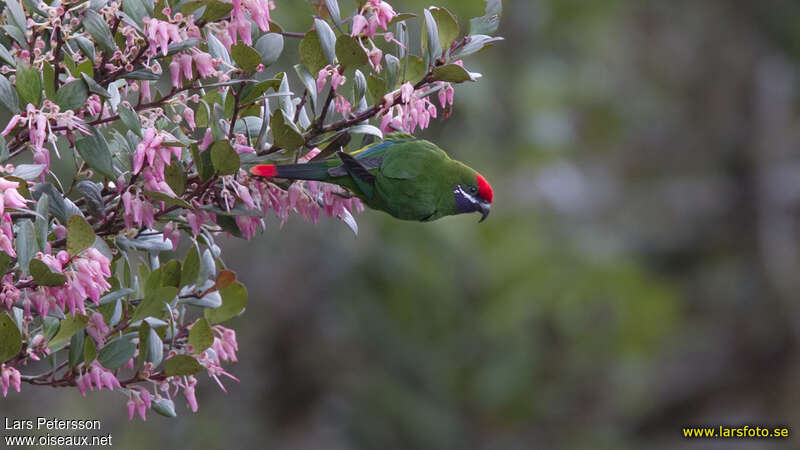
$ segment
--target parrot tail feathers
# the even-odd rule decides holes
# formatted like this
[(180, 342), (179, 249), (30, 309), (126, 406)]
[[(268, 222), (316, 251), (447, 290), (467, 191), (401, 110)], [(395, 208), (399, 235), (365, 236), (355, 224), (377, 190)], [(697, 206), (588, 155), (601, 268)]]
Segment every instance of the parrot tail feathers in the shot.
[(323, 162), (318, 163), (293, 164), (283, 165), (256, 165), (250, 169), (250, 174), (255, 176), (271, 178), (280, 178), (302, 180), (316, 180), (323, 181), (329, 178), (328, 165)]
[(275, 165), (258, 165), (250, 168), (250, 174), (255, 176), (268, 177), (273, 177), (277, 176), (277, 169)]

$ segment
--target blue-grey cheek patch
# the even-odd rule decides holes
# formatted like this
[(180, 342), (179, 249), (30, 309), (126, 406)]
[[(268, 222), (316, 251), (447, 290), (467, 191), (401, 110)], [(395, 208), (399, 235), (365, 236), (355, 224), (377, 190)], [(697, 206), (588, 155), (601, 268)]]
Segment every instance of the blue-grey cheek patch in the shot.
[(460, 212), (465, 213), (469, 213), (474, 212), (479, 210), (479, 205), (474, 199), (464, 192), (460, 186), (458, 186), (454, 189), (453, 193), (457, 206)]

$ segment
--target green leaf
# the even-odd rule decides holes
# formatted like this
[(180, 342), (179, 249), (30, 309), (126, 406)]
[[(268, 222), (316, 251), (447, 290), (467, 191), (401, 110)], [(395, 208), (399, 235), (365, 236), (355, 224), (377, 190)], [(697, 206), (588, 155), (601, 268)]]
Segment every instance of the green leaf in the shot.
[(95, 242), (96, 236), (92, 228), (84, 218), (79, 215), (72, 215), (67, 224), (67, 251), (71, 256), (75, 256), (84, 250), (90, 247)]
[(502, 4), (501, 0), (487, 0), (486, 14), (483, 16), (474, 18), (470, 20), (470, 34), (485, 35), (490, 35), (496, 32), (499, 26), (500, 20), (500, 15), (502, 11)]
[(231, 56), (238, 66), (246, 72), (251, 72), (256, 69), (261, 62), (261, 55), (253, 48), (242, 43), (231, 46)]
[(182, 265), (181, 286), (186, 286), (196, 284), (200, 271), (200, 258), (198, 250), (196, 246), (192, 244)]
[(7, 78), (3, 76), (0, 76), (0, 103), (13, 114), (16, 114), (20, 112), (19, 100), (17, 92)]
[(84, 105), (89, 96), (88, 89), (85, 82), (81, 80), (75, 80), (60, 87), (56, 92), (54, 102), (61, 107), (61, 111), (74, 110), (79, 108)]
[(45, 62), (43, 66), (42, 74), (43, 78), (44, 87), (46, 98), (52, 100), (56, 97), (55, 76), (55, 71), (54, 67), (50, 64)]
[(84, 339), (84, 346), (83, 351), (85, 364), (88, 365), (97, 358), (97, 352), (95, 344), (93, 339)]
[(14, 23), (14, 24), (20, 28), (25, 29), (27, 28), (26, 16), (21, 4), (16, 0), (6, 0), (5, 5), (10, 18)]
[(65, 284), (67, 280), (65, 275), (54, 271), (45, 263), (38, 259), (32, 259), (30, 262), (30, 271), (36, 284), (40, 286), (61, 286)]
[(155, 317), (159, 316), (164, 307), (164, 305), (174, 299), (178, 292), (177, 288), (170, 286), (162, 286), (145, 293), (144, 299), (141, 302), (136, 309), (131, 320), (133, 322), (152, 316)]
[(170, 286), (178, 288), (180, 287), (181, 269), (181, 263), (177, 260), (172, 259), (165, 264), (160, 268), (162, 273), (161, 282), (162, 286)]
[(36, 210), (37, 215), (34, 221), (34, 225), (39, 251), (45, 251), (49, 226), (49, 196), (42, 196), (37, 203)]
[(75, 316), (69, 315), (60, 322), (60, 326), (56, 334), (48, 343), (48, 347), (54, 347), (61, 343), (71, 339), (73, 335), (85, 327), (88, 322), (88, 317), (77, 313)]
[(284, 47), (284, 40), (283, 36), (277, 33), (267, 33), (257, 40), (254, 46), (255, 50), (259, 53), (261, 60), (265, 67), (267, 67), (273, 64), (279, 59)]
[(115, 370), (121, 367), (134, 357), (137, 346), (126, 338), (122, 337), (108, 343), (101, 349), (97, 355), (97, 359), (100, 364), (107, 369)]
[(231, 175), (236, 173), (240, 166), (240, 160), (239, 156), (228, 141), (216, 141), (210, 148), (212, 163), (217, 173), (221, 175)]
[(22, 346), (22, 337), (19, 329), (12, 318), (6, 313), (0, 313), (0, 362), (4, 362), (16, 356), (19, 352)]
[(77, 45), (88, 59), (91, 65), (94, 60), (96, 55), (94, 45), (91, 39), (82, 36), (78, 36), (73, 39), (69, 41), (77, 44)]
[(412, 55), (408, 55), (408, 63), (405, 72), (405, 79), (402, 81), (408, 81), (415, 85), (418, 82), (424, 77), (427, 72), (427, 67), (422, 59), (422, 58)]
[(438, 59), (442, 54), (442, 48), (438, 31), (438, 26), (429, 9), (424, 9), (425, 23), (425, 27), (423, 31), (423, 48), (427, 43), (427, 50), (431, 61)]
[(437, 67), (433, 71), (432, 75), (434, 81), (442, 81), (456, 83), (461, 83), (467, 81), (473, 81), (468, 71), (462, 67), (456, 64), (449, 64)]
[(123, 73), (120, 77), (126, 79), (156, 81), (160, 79), (161, 75), (155, 73), (149, 70), (143, 69), (137, 69), (130, 72)]
[(231, 62), (230, 56), (225, 46), (211, 33), (207, 31), (207, 41), (209, 52), (213, 58), (218, 58), (222, 59), (225, 63), (230, 64)]
[(168, 49), (167, 56), (170, 56), (176, 53), (196, 47), (199, 45), (200, 41), (198, 38), (189, 38), (179, 42), (173, 42), (168, 45)]
[(205, 309), (204, 314), (210, 323), (218, 323), (226, 321), (238, 315), (245, 309), (247, 302), (247, 290), (244, 285), (237, 281), (225, 288), (219, 291), (223, 300), (223, 304), (219, 308), (211, 309)]
[(192, 156), (199, 175), (202, 181), (205, 181), (211, 178), (214, 174), (214, 169), (211, 162), (210, 153), (208, 150), (200, 152), (196, 144), (191, 145)]
[(336, 61), (336, 54), (335, 47), (337, 39), (333, 31), (326, 21), (315, 17), (315, 25), (318, 37), (323, 53), (327, 59), (328, 63), (333, 65)]
[(182, 165), (178, 160), (165, 167), (165, 179), (167, 184), (177, 196), (184, 194), (187, 177)]
[(90, 34), (97, 43), (100, 48), (109, 53), (113, 53), (116, 48), (116, 45), (108, 25), (101, 15), (92, 9), (87, 9), (84, 15), (84, 19), (82, 23), (87, 32)]
[(24, 32), (18, 27), (14, 25), (8, 24), (3, 26), (3, 30), (5, 31), (7, 35), (11, 36), (22, 48), (29, 48), (29, 44), (26, 40)]
[(287, 120), (284, 115), (283, 111), (277, 110), (273, 114), (270, 121), (270, 125), (273, 137), (274, 144), (280, 147), (291, 151), (300, 147), (304, 142), (304, 137), (291, 126), (287, 124)]
[(206, 318), (201, 318), (191, 327), (189, 334), (189, 343), (193, 348), (193, 353), (198, 354), (210, 347), (213, 343), (214, 339), (213, 333), (208, 321)]
[(368, 75), (367, 80), (367, 89), (373, 99), (373, 103), (380, 103), (382, 98), (387, 92), (386, 83), (384, 80), (373, 75)]
[(76, 332), (72, 337), (70, 341), (70, 345), (68, 357), (69, 365), (70, 367), (74, 367), (81, 363), (84, 357), (85, 333), (83, 332)]
[(125, 126), (132, 131), (139, 137), (143, 137), (142, 129), (140, 120), (138, 115), (131, 107), (124, 103), (121, 103), (118, 107), (118, 111), (120, 118)]
[(165, 397), (160, 398), (151, 402), (153, 411), (165, 417), (172, 418), (176, 417), (175, 406), (173, 401)]
[(345, 35), (337, 38), (335, 49), (337, 58), (342, 66), (349, 68), (354, 68), (363, 66), (368, 63), (368, 57), (363, 48), (359, 45), (357, 39)]
[(11, 258), (9, 255), (4, 252), (0, 251), (0, 274), (5, 274), (10, 266)]
[(86, 74), (90, 76), (94, 76), (93, 64), (91, 60), (85, 60), (75, 67), (75, 70), (71, 71), (74, 77), (78, 77), (84, 74)]
[(299, 50), (301, 62), (309, 71), (312, 75), (316, 75), (322, 68), (328, 65), (328, 60), (324, 52), (316, 30), (310, 30), (301, 41), (299, 45)]
[(155, 368), (163, 361), (163, 341), (156, 331), (152, 328), (148, 327), (147, 349), (146, 356), (146, 360), (152, 363)]
[(250, 84), (244, 87), (242, 90), (241, 104), (245, 105), (255, 101), (268, 90), (272, 89), (276, 91), (280, 87), (281, 79), (275, 78), (273, 79), (265, 80), (255, 84)]
[(19, 229), (16, 238), (16, 245), (17, 261), (23, 276), (27, 276), (29, 273), (29, 264), (36, 252), (38, 248), (34, 225), (32, 221), (28, 219), (24, 219), (19, 222)]
[(114, 174), (112, 155), (107, 143), (101, 134), (93, 129), (94, 133), (76, 142), (76, 148), (79, 154), (86, 162), (89, 166), (108, 179), (115, 180), (116, 178)]
[(495, 42), (503, 40), (503, 37), (494, 37), (478, 34), (476, 35), (472, 35), (465, 37), (465, 44), (457, 49), (451, 56), (451, 59), (457, 60), (469, 55), (476, 53), (490, 46)]
[(42, 164), (21, 164), (17, 165), (12, 173), (12, 176), (28, 181), (38, 179), (43, 172), (46, 166)]
[(317, 101), (317, 93), (316, 82), (315, 77), (311, 75), (305, 67), (301, 64), (296, 64), (294, 67), (297, 74), (304, 86), (311, 99), (311, 103), (312, 109), (316, 107)]
[(158, 201), (162, 201), (166, 204), (172, 206), (177, 206), (188, 209), (192, 209), (192, 207), (189, 203), (184, 200), (180, 198), (171, 196), (168, 194), (158, 191), (144, 191), (144, 194), (154, 200)]
[[(101, 188), (94, 182), (87, 180), (82, 180), (76, 184), (76, 187), (86, 200), (87, 210), (92, 216), (102, 216), (104, 211), (104, 205), (102, 197)], [(45, 196), (39, 200), (40, 205), (45, 198), (50, 198)]]
[(431, 7), (430, 12), (437, 24), (440, 43), (443, 51), (447, 51), (453, 42), (455, 41), (459, 34), (459, 27), (455, 16), (445, 8)]
[(16, 64), (14, 57), (13, 57), (6, 47), (1, 44), (0, 45), (0, 59), (2, 60), (7, 64), (13, 66)]
[(42, 97), (42, 83), (39, 71), (23, 62), (17, 63), (16, 76), (16, 88), (23, 106), (30, 104), (37, 106), (41, 103)]
[[(192, 3), (200, 3), (206, 6), (206, 9), (202, 16), (203, 19), (208, 22), (213, 22), (222, 19), (229, 15), (232, 10), (233, 5), (229, 3), (224, 3), (217, 0), (205, 0), (200, 2), (189, 2)], [(183, 7), (181, 9), (183, 12)]]
[(106, 98), (110, 98), (111, 94), (107, 90), (101, 86), (91, 77), (85, 73), (81, 73), (82, 78), (86, 83), (88, 87), (90, 92), (97, 94), (102, 97)]
[(203, 367), (198, 363), (196, 359), (188, 355), (178, 354), (166, 360), (164, 371), (166, 376), (179, 376), (192, 375), (203, 370)]

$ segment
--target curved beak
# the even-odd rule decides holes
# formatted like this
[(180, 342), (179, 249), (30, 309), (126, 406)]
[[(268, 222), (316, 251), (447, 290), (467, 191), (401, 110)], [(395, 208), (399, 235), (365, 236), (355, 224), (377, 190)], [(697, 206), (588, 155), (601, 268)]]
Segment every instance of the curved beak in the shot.
[(490, 212), (491, 207), (490, 203), (483, 202), (479, 202), (479, 210), (482, 216), (482, 217), (479, 221), (479, 223), (484, 221), (488, 216)]

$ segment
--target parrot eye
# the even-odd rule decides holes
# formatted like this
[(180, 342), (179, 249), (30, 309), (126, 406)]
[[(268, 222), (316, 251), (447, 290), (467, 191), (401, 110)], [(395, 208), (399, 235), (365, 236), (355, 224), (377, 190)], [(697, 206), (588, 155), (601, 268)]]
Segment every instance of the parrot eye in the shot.
[(474, 186), (471, 186), (469, 189), (470, 193), (474, 195), (478, 193), (478, 188)]

